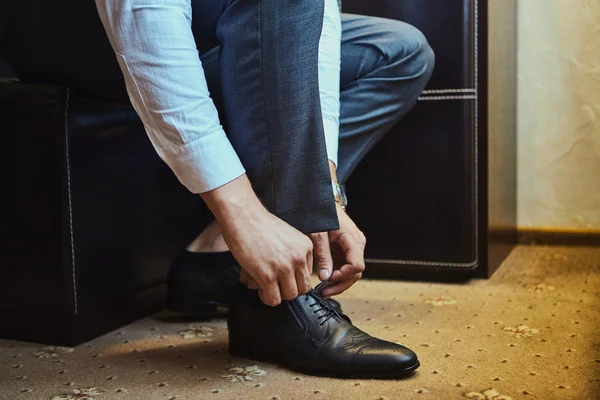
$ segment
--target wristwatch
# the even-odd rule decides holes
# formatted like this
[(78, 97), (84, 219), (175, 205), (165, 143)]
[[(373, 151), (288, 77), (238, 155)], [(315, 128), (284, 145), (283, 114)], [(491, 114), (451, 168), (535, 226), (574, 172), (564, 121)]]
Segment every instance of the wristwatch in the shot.
[(334, 195), (335, 202), (345, 211), (348, 203), (345, 191), (342, 185), (337, 182), (332, 182), (333, 191)]

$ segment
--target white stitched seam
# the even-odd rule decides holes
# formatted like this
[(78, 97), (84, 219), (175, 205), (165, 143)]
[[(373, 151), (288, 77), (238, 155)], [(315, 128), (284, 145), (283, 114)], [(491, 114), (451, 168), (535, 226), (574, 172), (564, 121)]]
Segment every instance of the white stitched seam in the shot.
[(460, 263), (446, 262), (430, 261), (408, 260), (382, 259), (378, 259), (368, 258), (364, 261), (369, 263), (386, 264), (403, 264), (410, 265), (433, 266), (438, 266), (443, 267), (445, 266), (466, 268), (473, 267), (477, 265), (477, 260), (469, 263)]
[(422, 96), (418, 98), (419, 101), (448, 100), (473, 100), (477, 99), (477, 95), (462, 95), (458, 96)]
[(67, 197), (69, 216), (69, 231), (70, 241), (71, 263), (74, 307), (74, 312), (77, 316), (78, 310), (77, 293), (75, 269), (75, 257), (74, 242), (73, 227), (72, 208), (71, 185), (70, 167), (69, 148), (69, 136), (68, 117), (70, 94), (70, 90), (68, 86), (66, 90), (65, 107), (65, 114), (64, 118), (65, 128), (65, 150), (66, 164), (67, 186)]
[(475, 137), (474, 141), (475, 171), (475, 224), (474, 228), (475, 234), (475, 262), (479, 262), (479, 180), (479, 114), (479, 64), (478, 66), (479, 60), (478, 54), (479, 48), (479, 19), (479, 0), (474, 0), (474, 46), (473, 50), (474, 54), (474, 84), (476, 92), (474, 115), (474, 123)]
[(422, 95), (433, 94), (439, 94), (460, 93), (476, 93), (476, 89), (474, 88), (462, 88), (460, 89), (440, 89), (424, 90), (422, 91)]

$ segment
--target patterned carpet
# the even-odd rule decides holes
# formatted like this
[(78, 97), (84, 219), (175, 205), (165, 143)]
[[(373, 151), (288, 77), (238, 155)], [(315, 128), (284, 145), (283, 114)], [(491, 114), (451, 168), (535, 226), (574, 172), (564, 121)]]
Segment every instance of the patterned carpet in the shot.
[(419, 353), (422, 365), (417, 374), (407, 380), (395, 381), (337, 380), (304, 376), (264, 363), (256, 363), (230, 356), (227, 351), (226, 327), (224, 321), (174, 322), (167, 312), (144, 319), (76, 348), (46, 348), (31, 344), (0, 340), (0, 400), (39, 399), (67, 400), (158, 399), (346, 399), (600, 399), (600, 248), (518, 247), (490, 281), (479, 280), (464, 284), (439, 284), (380, 281), (363, 281), (341, 298), (344, 308), (359, 327), (377, 336), (408, 345)]

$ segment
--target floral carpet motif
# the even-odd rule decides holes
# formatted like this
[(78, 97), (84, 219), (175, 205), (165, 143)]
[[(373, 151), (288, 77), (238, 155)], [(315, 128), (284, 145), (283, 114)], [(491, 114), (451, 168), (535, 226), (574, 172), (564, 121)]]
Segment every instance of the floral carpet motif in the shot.
[(243, 399), (286, 400), (290, 399), (445, 400), (449, 399), (502, 400), (533, 399), (564, 400), (600, 400), (600, 248), (524, 247), (516, 249), (491, 279), (452, 284), (362, 280), (339, 299), (354, 323), (370, 334), (408, 346), (418, 353), (422, 365), (417, 373), (408, 379), (387, 381), (330, 379), (307, 376), (267, 363), (233, 357), (228, 353), (226, 324), (224, 320), (176, 321), (167, 311), (148, 317), (82, 345), (69, 348), (0, 340), (0, 400), (150, 400)]

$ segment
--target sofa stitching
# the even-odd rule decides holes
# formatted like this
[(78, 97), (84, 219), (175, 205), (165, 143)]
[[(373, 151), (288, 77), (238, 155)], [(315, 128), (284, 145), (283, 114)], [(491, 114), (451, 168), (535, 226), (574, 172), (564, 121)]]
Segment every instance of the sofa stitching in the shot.
[(69, 216), (69, 236), (70, 242), (71, 264), (71, 269), (73, 292), (74, 313), (77, 314), (78, 312), (77, 289), (76, 285), (75, 262), (74, 237), (73, 232), (72, 200), (71, 193), (71, 173), (70, 168), (69, 145), (69, 131), (68, 118), (70, 94), (70, 90), (68, 86), (66, 90), (64, 119), (65, 129), (65, 151), (66, 165), (67, 187), (67, 201)]

